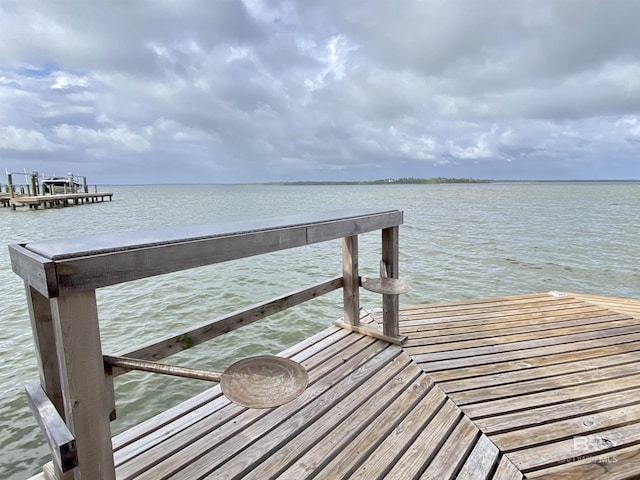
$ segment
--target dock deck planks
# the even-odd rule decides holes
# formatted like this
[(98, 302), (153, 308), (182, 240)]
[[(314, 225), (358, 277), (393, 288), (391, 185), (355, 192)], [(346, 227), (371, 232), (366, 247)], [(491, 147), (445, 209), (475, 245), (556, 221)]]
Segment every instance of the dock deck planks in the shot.
[[(409, 479), (616, 479), (640, 477), (640, 300), (552, 293), (401, 307), (399, 331), (409, 337), (402, 347), (333, 326), (281, 353), (305, 365), (310, 375), (308, 390), (295, 400), (278, 408), (262, 410), (248, 409), (229, 403), (217, 386), (113, 438), (117, 479), (241, 478), (245, 479), (370, 478)], [(362, 322), (377, 320), (368, 314)]]
[(528, 478), (571, 479), (640, 477), (640, 377), (638, 362), (640, 358), (640, 301), (592, 296), (554, 293), (448, 304), (407, 307), (401, 311), (401, 332), (409, 336), (405, 349), (429, 376), (506, 457)]
[(222, 478), (264, 479), (273, 478), (443, 478), (460, 473), (463, 478), (475, 478), (480, 471), (484, 478), (522, 478), (515, 468), (445, 394), (400, 347), (373, 338), (332, 327), (281, 354), (302, 363), (309, 371), (310, 385), (300, 397), (283, 406), (265, 410), (247, 409), (229, 403), (216, 387), (114, 438), (117, 479)]

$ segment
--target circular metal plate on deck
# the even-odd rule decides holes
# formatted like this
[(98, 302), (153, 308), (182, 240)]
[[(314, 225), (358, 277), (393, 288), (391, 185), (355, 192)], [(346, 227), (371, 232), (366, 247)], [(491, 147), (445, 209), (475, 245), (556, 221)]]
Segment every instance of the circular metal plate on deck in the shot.
[(395, 295), (406, 293), (411, 290), (411, 286), (406, 282), (399, 279), (391, 278), (365, 278), (367, 277), (361, 279), (361, 286), (367, 290), (380, 294)]
[(295, 361), (285, 358), (274, 356), (255, 356), (235, 362), (226, 369), (221, 377), (221, 387), (224, 394), (234, 403), (250, 408), (269, 408), (284, 404), (298, 397), (305, 389), (308, 383), (308, 375), (304, 367)]

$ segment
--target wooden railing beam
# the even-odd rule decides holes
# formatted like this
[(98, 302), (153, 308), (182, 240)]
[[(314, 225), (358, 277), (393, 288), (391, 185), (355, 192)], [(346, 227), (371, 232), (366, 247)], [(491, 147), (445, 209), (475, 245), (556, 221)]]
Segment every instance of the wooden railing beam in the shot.
[[(138, 232), (106, 234), (69, 239), (49, 240), (10, 247), (13, 270), (22, 276), (32, 273), (31, 263), (37, 258), (55, 262), (55, 278), (52, 283), (48, 277), (36, 278), (39, 291), (49, 298), (173, 272), (341, 238), (399, 225), (402, 221), (402, 211), (348, 210), (321, 214), (291, 216), (260, 221), (168, 229), (151, 232)], [(35, 272), (42, 277), (41, 269)]]
[[(116, 354), (120, 356), (129, 357), (137, 359), (157, 361), (183, 350), (195, 346), (266, 317), (287, 309), (341, 288), (343, 283), (342, 277), (340, 276), (288, 294), (277, 297), (266, 302), (256, 304), (246, 309), (240, 310), (195, 328), (150, 344), (132, 351), (123, 351)], [(126, 371), (115, 366), (112, 372), (113, 376), (118, 376)]]

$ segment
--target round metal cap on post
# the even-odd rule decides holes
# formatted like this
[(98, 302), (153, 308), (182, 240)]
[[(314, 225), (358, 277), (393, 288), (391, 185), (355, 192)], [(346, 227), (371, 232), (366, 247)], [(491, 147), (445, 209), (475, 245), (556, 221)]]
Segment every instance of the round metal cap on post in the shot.
[(372, 292), (385, 295), (397, 295), (406, 293), (411, 290), (410, 284), (397, 278), (388, 278), (387, 267), (383, 259), (380, 262), (380, 278), (375, 278), (361, 277), (361, 286), (365, 289)]
[(375, 278), (361, 277), (361, 286), (366, 290), (385, 295), (397, 295), (406, 293), (411, 290), (411, 286), (406, 282), (402, 280), (393, 278)]
[(234, 403), (251, 408), (268, 408), (278, 406), (289, 402), (298, 397), (305, 389), (308, 383), (308, 375), (304, 367), (295, 361), (286, 358), (274, 356), (254, 356), (235, 362), (226, 369), (221, 377), (221, 388), (224, 394)]

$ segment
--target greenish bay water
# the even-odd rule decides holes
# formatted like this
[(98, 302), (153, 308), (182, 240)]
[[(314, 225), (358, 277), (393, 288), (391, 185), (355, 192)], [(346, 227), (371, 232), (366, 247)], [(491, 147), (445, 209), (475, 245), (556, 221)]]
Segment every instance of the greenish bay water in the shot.
[[(400, 274), (414, 286), (412, 292), (401, 297), (401, 304), (409, 304), (543, 292), (552, 290), (640, 298), (640, 183), (600, 182), (596, 183), (511, 183), (432, 185), (318, 186), (229, 186), (207, 185), (171, 186), (119, 186), (100, 189), (114, 192), (114, 202), (59, 209), (31, 211), (0, 208), (0, 349), (0, 479), (22, 479), (37, 473), (49, 454), (27, 407), (22, 385), (38, 377), (22, 280), (11, 272), (7, 244), (112, 231), (140, 230), (247, 219), (356, 207), (403, 209), (406, 223), (401, 227)], [(118, 353), (244, 307), (341, 274), (340, 241), (336, 241), (110, 287), (97, 291), (104, 353)], [(341, 293), (336, 292), (170, 358), (171, 362), (219, 371), (241, 357), (263, 353), (275, 353), (330, 325), (341, 316)], [(133, 373), (116, 378), (118, 418), (111, 426), (115, 434), (209, 387), (202, 382)], [(361, 236), (360, 265), (362, 275), (377, 275), (380, 244), (378, 233)], [(379, 308), (380, 298), (363, 291), (362, 304), (367, 308)]]

